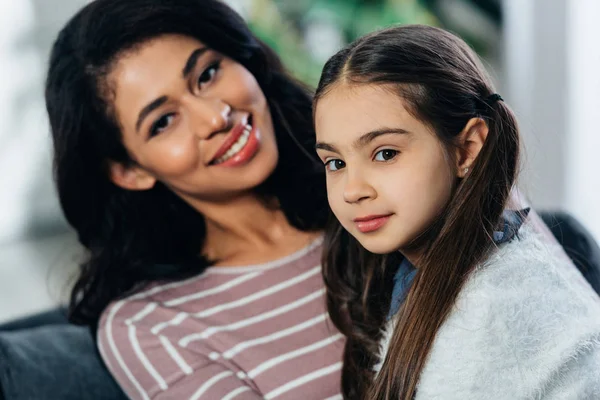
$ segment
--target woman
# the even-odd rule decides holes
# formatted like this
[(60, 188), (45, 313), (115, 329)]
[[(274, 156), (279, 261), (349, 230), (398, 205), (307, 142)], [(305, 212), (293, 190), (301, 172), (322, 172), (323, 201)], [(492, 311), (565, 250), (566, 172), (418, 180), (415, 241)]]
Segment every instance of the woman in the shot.
[(343, 374), (344, 394), (346, 398), (392, 399), (600, 399), (600, 301), (583, 277), (564, 260), (557, 246), (547, 241), (529, 219), (528, 209), (509, 210), (509, 201), (518, 170), (519, 134), (514, 115), (497, 93), (476, 55), (461, 39), (440, 29), (423, 26), (401, 26), (373, 33), (342, 49), (326, 63), (315, 97), (316, 149), (326, 169), (329, 204), (339, 222), (332, 224), (326, 235), (324, 272), (328, 288), (329, 310), (338, 328), (348, 336)]
[(56, 181), (63, 211), (89, 253), (71, 299), (71, 318), (97, 329), (98, 345), (108, 367), (130, 398), (235, 398), (326, 398), (338, 396), (343, 339), (327, 320), (320, 267), (321, 237), (327, 214), (323, 169), (314, 155), (310, 92), (287, 75), (277, 57), (249, 31), (241, 18), (225, 5), (215, 0), (97, 0), (87, 5), (66, 24), (53, 46), (46, 88), (46, 101), (54, 140)]

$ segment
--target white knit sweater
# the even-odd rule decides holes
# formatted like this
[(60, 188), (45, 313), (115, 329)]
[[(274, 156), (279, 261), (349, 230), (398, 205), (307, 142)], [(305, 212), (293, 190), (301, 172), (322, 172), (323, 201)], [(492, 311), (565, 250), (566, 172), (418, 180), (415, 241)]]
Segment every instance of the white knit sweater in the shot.
[[(519, 238), (498, 248), (486, 262), (479, 266), (465, 284), (449, 316), (438, 332), (419, 382), (416, 399), (464, 400), (469, 399), (501, 400), (532, 399), (589, 399), (600, 400), (600, 299), (574, 267), (564, 261), (558, 254), (558, 249), (540, 239), (526, 224), (519, 230)], [(392, 318), (386, 329), (386, 334), (381, 344), (381, 360), (385, 357), (394, 323)]]

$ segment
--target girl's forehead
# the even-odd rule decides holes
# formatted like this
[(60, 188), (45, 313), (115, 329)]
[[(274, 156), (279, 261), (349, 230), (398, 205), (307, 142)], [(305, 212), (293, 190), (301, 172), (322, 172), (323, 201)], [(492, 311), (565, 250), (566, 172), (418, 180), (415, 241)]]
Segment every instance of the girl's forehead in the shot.
[(395, 93), (387, 87), (380, 85), (365, 85), (340, 85), (333, 88), (317, 101), (315, 112), (315, 124), (317, 136), (320, 140), (337, 137), (346, 139), (366, 133), (375, 129), (390, 128), (400, 128), (410, 132), (422, 129), (423, 124), (412, 116), (405, 107), (405, 102), (400, 95)]

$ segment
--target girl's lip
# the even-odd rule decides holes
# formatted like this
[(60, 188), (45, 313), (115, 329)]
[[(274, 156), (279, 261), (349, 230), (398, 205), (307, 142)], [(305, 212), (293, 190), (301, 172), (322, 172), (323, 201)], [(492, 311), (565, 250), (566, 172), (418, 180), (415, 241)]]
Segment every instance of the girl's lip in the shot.
[(381, 215), (370, 215), (363, 217), (359, 217), (354, 219), (354, 222), (362, 222), (380, 218), (384, 217), (388, 217), (392, 214), (383, 214)]
[(353, 219), (359, 231), (363, 233), (367, 233), (375, 231), (379, 229), (384, 226), (391, 216), (392, 214), (386, 215), (374, 215)]
[(251, 115), (246, 115), (239, 123), (235, 125), (228, 136), (220, 147), (217, 151), (213, 156), (209, 164), (210, 165), (214, 164), (216, 160), (223, 156), (230, 149), (233, 144), (237, 142), (240, 137), (244, 132), (246, 126), (251, 120)]

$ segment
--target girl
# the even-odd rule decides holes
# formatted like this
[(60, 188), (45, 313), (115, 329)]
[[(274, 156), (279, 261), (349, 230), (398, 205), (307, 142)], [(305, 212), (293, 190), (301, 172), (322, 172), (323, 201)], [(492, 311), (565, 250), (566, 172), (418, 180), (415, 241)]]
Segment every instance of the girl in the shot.
[(565, 264), (556, 246), (543, 240), (527, 219), (527, 210), (507, 212), (508, 200), (518, 172), (519, 135), (514, 115), (495, 90), (476, 56), (462, 40), (443, 30), (424, 26), (405, 26), (384, 30), (360, 39), (332, 57), (325, 66), (314, 101), (318, 156), (325, 165), (329, 204), (337, 218), (326, 232), (324, 268), (331, 319), (348, 338), (344, 354), (343, 387), (345, 398), (394, 399), (600, 399), (600, 301), (576, 270)]
[(328, 212), (323, 171), (314, 152), (310, 93), (286, 73), (276, 55), (250, 33), (242, 18), (217, 0), (99, 0), (89, 3), (66, 24), (52, 48), (46, 88), (46, 101), (54, 140), (56, 181), (64, 213), (89, 253), (72, 295), (71, 314), (75, 321), (92, 326), (104, 361), (130, 398), (206, 399), (327, 398), (338, 395), (343, 337), (328, 323), (320, 265), (322, 234)]

